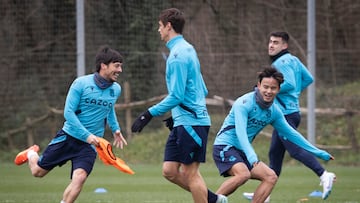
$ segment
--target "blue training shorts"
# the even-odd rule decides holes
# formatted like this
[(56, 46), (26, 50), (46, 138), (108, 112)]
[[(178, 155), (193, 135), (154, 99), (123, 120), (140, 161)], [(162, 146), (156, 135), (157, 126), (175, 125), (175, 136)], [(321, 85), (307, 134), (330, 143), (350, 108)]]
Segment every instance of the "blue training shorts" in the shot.
[(235, 148), (236, 147), (225, 145), (214, 145), (213, 148), (213, 158), (216, 165), (219, 171), (220, 175), (226, 177), (231, 176), (227, 173), (232, 167), (235, 164), (240, 162), (246, 164), (246, 165), (249, 170), (249, 172), (252, 168), (252, 167), (248, 161), (244, 152)]
[(205, 162), (206, 158), (206, 151), (208, 135), (209, 130), (210, 126), (177, 126), (172, 129), (168, 138), (165, 148), (164, 161), (173, 161), (185, 164), (190, 164), (194, 162)]
[(72, 178), (72, 174), (74, 170), (79, 168), (84, 169), (89, 176), (93, 168), (96, 158), (97, 154), (95, 150), (91, 145), (87, 143), (77, 139), (69, 135), (61, 129), (50, 143), (40, 157), (38, 163), (39, 166), (44, 169), (50, 171), (55, 167), (64, 165), (67, 161), (71, 160), (72, 164), (71, 173), (70, 177)]

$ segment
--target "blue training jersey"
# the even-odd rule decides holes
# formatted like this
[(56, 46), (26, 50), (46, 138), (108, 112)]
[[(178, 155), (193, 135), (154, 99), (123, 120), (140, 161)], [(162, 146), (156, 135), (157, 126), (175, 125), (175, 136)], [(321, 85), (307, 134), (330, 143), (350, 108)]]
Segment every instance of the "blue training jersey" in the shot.
[(259, 160), (251, 144), (260, 131), (266, 126), (270, 124), (279, 132), (279, 136), (282, 136), (292, 142), (316, 156), (324, 160), (329, 160), (331, 155), (325, 151), (318, 149), (310, 143), (297, 131), (292, 128), (287, 122), (282, 112), (276, 104), (271, 105), (268, 109), (263, 109), (256, 103), (255, 96), (255, 92), (250, 92), (240, 97), (235, 101), (220, 130), (214, 142), (214, 145), (226, 145), (235, 147), (235, 148), (244, 152), (249, 162), (252, 164)]
[[(166, 62), (166, 82), (168, 93), (168, 95), (160, 102), (148, 109), (152, 116), (160, 116), (171, 110), (172, 116), (174, 120), (174, 126), (185, 125), (210, 126), (211, 122), (208, 113), (206, 105), (206, 97), (208, 92), (200, 70), (200, 63), (194, 47), (185, 40), (182, 35), (178, 35), (167, 42), (166, 46), (169, 48), (170, 52)], [(182, 104), (193, 111), (194, 114), (178, 105)]]
[(271, 64), (280, 72), (282, 73), (284, 77), (284, 81), (280, 87), (280, 91), (277, 96), (275, 101), (279, 106), (283, 113), (286, 115), (296, 112), (300, 112), (299, 96), (303, 90), (311, 84), (314, 80), (311, 74), (304, 65), (297, 57), (290, 54), (291, 53), (286, 53), (277, 59)]
[(63, 130), (70, 135), (85, 142), (90, 133), (103, 138), (106, 124), (108, 124), (112, 132), (120, 130), (115, 111), (115, 104), (121, 93), (121, 86), (115, 82), (109, 87), (105, 89), (99, 88), (95, 83), (94, 78), (94, 74), (89, 74), (91, 75), (81, 76), (74, 81), (69, 89), (66, 100), (64, 110), (64, 116), (65, 120)]

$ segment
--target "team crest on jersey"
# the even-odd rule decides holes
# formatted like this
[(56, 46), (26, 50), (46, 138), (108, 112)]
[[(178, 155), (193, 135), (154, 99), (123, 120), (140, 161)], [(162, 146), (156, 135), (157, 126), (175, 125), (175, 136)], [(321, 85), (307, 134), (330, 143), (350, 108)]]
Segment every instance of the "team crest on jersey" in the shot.
[(114, 91), (113, 89), (110, 89), (110, 96), (113, 97), (115, 96)]

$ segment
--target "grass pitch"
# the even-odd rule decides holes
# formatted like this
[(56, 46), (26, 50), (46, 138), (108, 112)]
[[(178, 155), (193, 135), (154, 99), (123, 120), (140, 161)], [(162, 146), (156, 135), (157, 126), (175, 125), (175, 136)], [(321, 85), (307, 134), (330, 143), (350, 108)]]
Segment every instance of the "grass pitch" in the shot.
[[(76, 202), (79, 203), (187, 203), (192, 202), (191, 195), (173, 184), (165, 180), (161, 175), (161, 164), (142, 165), (138, 164), (129, 166), (137, 173), (134, 175), (129, 175), (118, 171), (114, 168), (110, 166), (106, 166), (98, 161), (95, 165), (93, 172), (88, 179)], [(333, 171), (337, 174), (337, 181), (334, 185), (333, 191), (328, 200), (324, 201), (320, 198), (309, 197), (308, 195), (314, 190), (318, 190), (322, 191), (318, 177), (308, 169), (300, 165), (298, 166), (284, 166), (283, 173), (271, 195), (271, 202), (276, 203), (298, 203), (302, 202), (311, 203), (323, 202), (332, 203), (360, 203), (360, 168), (356, 167), (342, 167), (336, 166), (327, 169)], [(63, 192), (69, 181), (70, 162), (61, 168), (56, 168), (45, 177), (41, 179), (32, 177), (27, 165), (17, 166), (11, 163), (0, 163), (1, 176), (0, 183), (0, 203), (59, 203)], [(224, 179), (218, 175), (215, 165), (210, 163), (201, 165), (201, 170), (208, 187), (215, 192)], [(252, 180), (241, 187), (233, 194), (229, 198), (230, 203), (250, 202), (241, 197), (243, 192), (250, 192), (254, 190), (259, 182)], [(108, 191), (105, 193), (97, 193), (93, 192), (98, 188), (104, 188)]]

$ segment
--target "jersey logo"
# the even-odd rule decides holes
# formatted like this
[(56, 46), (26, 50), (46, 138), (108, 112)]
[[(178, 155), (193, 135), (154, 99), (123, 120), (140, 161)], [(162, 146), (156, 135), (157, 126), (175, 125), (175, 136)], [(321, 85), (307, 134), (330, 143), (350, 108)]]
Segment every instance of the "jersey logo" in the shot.
[(264, 127), (267, 125), (267, 122), (262, 120), (260, 120), (253, 118), (254, 119), (250, 119), (248, 122), (248, 126), (251, 127), (256, 127), (257, 129), (257, 126)]
[(111, 108), (113, 105), (112, 103), (105, 100), (99, 99), (94, 99), (86, 98), (85, 101), (85, 103), (94, 105), (107, 107)]

